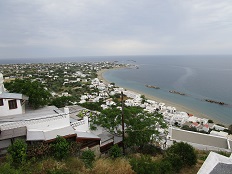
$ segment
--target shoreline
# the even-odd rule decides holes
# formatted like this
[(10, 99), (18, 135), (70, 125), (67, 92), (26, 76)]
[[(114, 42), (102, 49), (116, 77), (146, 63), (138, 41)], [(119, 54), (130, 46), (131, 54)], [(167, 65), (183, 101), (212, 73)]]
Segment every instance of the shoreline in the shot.
[[(165, 103), (166, 106), (172, 106), (176, 108), (179, 111), (188, 112), (186, 113), (192, 114), (196, 117), (200, 118), (204, 118), (213, 120), (215, 124), (222, 124), (228, 127), (228, 125), (227, 124), (213, 118), (207, 115), (190, 108), (188, 108), (184, 106), (167, 100), (154, 96), (148, 94), (144, 92), (133, 89), (131, 88), (123, 87), (121, 87), (130, 91), (132, 91), (145, 96), (147, 99), (152, 100), (159, 102)], [(103, 69), (99, 71), (98, 70), (97, 75), (98, 79), (103, 81), (103, 83), (107, 84), (112, 83), (108, 81), (103, 77), (103, 73), (104, 73), (108, 71), (113, 69)], [(119, 68), (112, 68), (115, 69), (121, 69), (126, 67), (121, 67)]]

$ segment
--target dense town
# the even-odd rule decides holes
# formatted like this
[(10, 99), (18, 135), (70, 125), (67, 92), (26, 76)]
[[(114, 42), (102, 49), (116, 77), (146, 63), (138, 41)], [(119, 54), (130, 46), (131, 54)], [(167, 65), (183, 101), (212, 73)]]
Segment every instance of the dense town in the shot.
[[(105, 83), (98, 78), (98, 72), (105, 69), (120, 68), (134, 68), (128, 64), (120, 64), (116, 62), (69, 63), (63, 63), (35, 64), (12, 64), (0, 65), (0, 71), (3, 75), (0, 82), (1, 92), (0, 97), (1, 101), (0, 126), (0, 154), (4, 155), (9, 147), (15, 139), (23, 139), (29, 142), (53, 141), (59, 135), (67, 138), (74, 138), (77, 142), (81, 143), (81, 149), (92, 149), (98, 157), (105, 153), (114, 145), (123, 146), (123, 136), (117, 132), (122, 132), (122, 126), (118, 125), (109, 130), (103, 124), (99, 124), (93, 129), (94, 118), (109, 109), (115, 109), (123, 111), (124, 107), (129, 107), (140, 108), (140, 112), (149, 114), (155, 117), (162, 116), (162, 121), (155, 125), (154, 129), (159, 137), (153, 137), (155, 141), (155, 145), (164, 150), (171, 146), (176, 142), (186, 142), (190, 144), (195, 148), (201, 150), (209, 150), (231, 152), (232, 138), (230, 134), (230, 130), (222, 125), (216, 124), (211, 120), (205, 118), (201, 118), (183, 111), (178, 111), (174, 106), (168, 106), (164, 103), (147, 99), (144, 95), (116, 86), (114, 82), (110, 83)], [(50, 93), (50, 100), (47, 105), (34, 110), (27, 105), (28, 97), (22, 94), (10, 93), (5, 89), (8, 83), (12, 82), (16, 79), (35, 81), (41, 83), (46, 91)], [(8, 100), (8, 106), (5, 104)], [(162, 126), (164, 124), (168, 126)]]

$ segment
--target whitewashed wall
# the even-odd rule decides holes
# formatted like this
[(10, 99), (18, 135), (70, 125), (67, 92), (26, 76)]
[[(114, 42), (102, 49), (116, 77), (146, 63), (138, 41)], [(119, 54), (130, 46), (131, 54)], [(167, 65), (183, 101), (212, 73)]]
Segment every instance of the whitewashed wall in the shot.
[(13, 115), (22, 114), (23, 112), (23, 108), (22, 108), (20, 100), (16, 100), (17, 102), (17, 108), (15, 109), (9, 109), (9, 106), (8, 101), (13, 99), (3, 99), (3, 101), (4, 105), (2, 106), (0, 106), (0, 117), (3, 116)]
[(89, 131), (88, 117), (84, 117), (83, 120), (75, 122), (74, 122), (70, 125), (77, 131), (84, 132)]

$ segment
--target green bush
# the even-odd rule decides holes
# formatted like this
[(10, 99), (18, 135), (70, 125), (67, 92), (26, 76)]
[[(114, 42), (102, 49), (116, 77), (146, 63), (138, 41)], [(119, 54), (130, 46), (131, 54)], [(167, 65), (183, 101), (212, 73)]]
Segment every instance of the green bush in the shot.
[(69, 153), (69, 150), (70, 146), (66, 139), (60, 136), (57, 136), (56, 140), (55, 141), (52, 145), (52, 149), (53, 155), (55, 158), (60, 160), (67, 157)]
[(155, 146), (156, 145), (151, 144), (147, 144), (145, 145), (139, 149), (139, 152), (145, 154), (152, 155), (153, 156), (159, 153), (160, 155), (162, 152), (160, 148)]
[(178, 171), (184, 166), (192, 166), (196, 164), (197, 162), (197, 156), (195, 151), (193, 147), (190, 145), (186, 143), (182, 142), (178, 143), (176, 143), (172, 145), (172, 146), (167, 149), (166, 154), (166, 158), (172, 165), (172, 167)]
[(89, 150), (85, 150), (87, 151), (83, 151), (81, 157), (81, 158), (84, 163), (86, 167), (91, 168), (95, 159), (95, 155), (93, 151)]
[(170, 164), (171, 164), (171, 167), (173, 171), (178, 172), (183, 168), (184, 164), (180, 157), (178, 155), (174, 154), (170, 154), (163, 160), (166, 161)]
[(172, 173), (172, 164), (168, 161), (163, 160), (163, 162), (162, 160), (159, 164), (160, 172), (160, 174), (168, 174)]
[(10, 165), (9, 163), (6, 163), (0, 166), (0, 174), (19, 174), (19, 172), (11, 166)]
[(112, 146), (109, 151), (109, 155), (113, 158), (117, 158), (122, 156), (123, 154), (122, 155), (122, 150), (117, 144), (113, 146)]
[(16, 140), (13, 144), (8, 147), (7, 151), (11, 158), (13, 163), (20, 164), (24, 163), (26, 161), (27, 157), (27, 146), (26, 142), (22, 141), (24, 140), (17, 139), (19, 140)]
[(132, 168), (136, 173), (141, 174), (155, 174), (160, 173), (160, 169), (158, 163), (153, 162), (150, 156), (141, 156), (141, 158), (133, 158), (130, 160), (130, 164), (132, 167)]

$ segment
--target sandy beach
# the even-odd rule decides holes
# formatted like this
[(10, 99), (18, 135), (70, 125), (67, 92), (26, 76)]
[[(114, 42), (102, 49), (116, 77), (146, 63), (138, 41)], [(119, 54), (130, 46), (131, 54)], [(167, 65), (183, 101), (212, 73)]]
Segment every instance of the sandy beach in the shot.
[[(145, 95), (146, 98), (152, 100), (159, 102), (161, 102), (165, 103), (166, 106), (170, 106), (177, 107), (175, 108), (179, 111), (182, 111), (192, 114), (197, 117), (202, 118), (212, 119), (215, 122), (213, 123), (218, 123), (223, 124), (227, 126), (229, 126), (225, 123), (223, 123), (210, 117), (210, 116), (204, 114), (186, 107), (179, 104), (174, 103), (167, 100), (162, 99), (154, 96), (152, 96), (143, 92), (139, 91), (129, 88), (124, 88), (126, 89), (140, 94)], [(103, 73), (104, 73), (109, 70), (111, 69), (103, 69), (97, 72), (97, 73), (99, 80), (101, 80), (105, 83), (107, 84), (112, 83), (103, 78)], [(116, 68), (114, 69), (118, 69), (120, 68)]]

